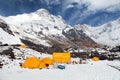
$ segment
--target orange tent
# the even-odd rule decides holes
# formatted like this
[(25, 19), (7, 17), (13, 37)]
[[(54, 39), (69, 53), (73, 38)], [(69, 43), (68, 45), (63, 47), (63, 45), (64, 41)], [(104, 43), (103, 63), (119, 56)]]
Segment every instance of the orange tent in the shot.
[(70, 53), (68, 52), (54, 52), (52, 56), (52, 57), (55, 62), (62, 63), (69, 63), (71, 59)]
[(32, 69), (39, 68), (45, 68), (50, 65), (53, 65), (54, 63), (54, 62), (51, 58), (47, 57), (44, 58), (40, 60), (38, 58), (34, 57), (29, 57), (31, 58), (26, 59), (24, 63), (22, 65), (23, 68), (28, 68)]
[(39, 68), (46, 68), (46, 64), (42, 61), (40, 60)]
[(49, 65), (53, 65), (54, 61), (50, 58), (48, 57), (46, 57), (42, 59), (41, 62), (45, 62), (44, 63)]
[(93, 57), (92, 60), (95, 61), (99, 61), (99, 57)]
[(49, 65), (53, 65), (54, 63), (52, 59), (48, 57), (46, 57), (42, 59), (41, 58), (39, 68), (46, 68), (48, 64)]
[(40, 60), (38, 58), (34, 57), (30, 57), (29, 59), (28, 57), (22, 65), (23, 68), (29, 68), (34, 69), (35, 68), (39, 68)]
[(26, 48), (28, 47), (24, 44), (23, 44), (19, 47), (22, 48)]

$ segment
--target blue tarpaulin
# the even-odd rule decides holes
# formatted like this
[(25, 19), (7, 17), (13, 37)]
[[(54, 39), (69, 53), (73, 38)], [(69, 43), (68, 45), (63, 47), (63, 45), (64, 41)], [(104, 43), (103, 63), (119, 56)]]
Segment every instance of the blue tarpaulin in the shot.
[(65, 69), (65, 66), (63, 65), (58, 65), (57, 68), (61, 69)]

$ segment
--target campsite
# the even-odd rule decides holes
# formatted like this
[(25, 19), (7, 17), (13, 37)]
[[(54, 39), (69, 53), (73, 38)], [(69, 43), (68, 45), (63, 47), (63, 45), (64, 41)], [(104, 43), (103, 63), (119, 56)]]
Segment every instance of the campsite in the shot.
[(0, 0), (0, 80), (120, 80), (120, 0)]
[(3, 74), (1, 75), (0, 76), (1, 80), (12, 80), (16, 78), (18, 80), (20, 80), (24, 78), (26, 80), (34, 80), (32, 79), (39, 80), (45, 80), (49, 78), (49, 80), (70, 80), (76, 79), (77, 80), (78, 78), (82, 80), (119, 80), (120, 78), (120, 63), (119, 59), (110, 60), (104, 59), (106, 60), (99, 60), (101, 59), (97, 56), (92, 58), (86, 58), (83, 54), (78, 57), (72, 57), (71, 53), (69, 52), (53, 52), (52, 56), (51, 54), (41, 53), (28, 48), (24, 46), (25, 47), (21, 47), (20, 45), (19, 49), (14, 49), (16, 59), (10, 60), (7, 56), (3, 55), (4, 57), (3, 59), (2, 55), (0, 58), (6, 63), (2, 63), (4, 64), (0, 70), (0, 74)]

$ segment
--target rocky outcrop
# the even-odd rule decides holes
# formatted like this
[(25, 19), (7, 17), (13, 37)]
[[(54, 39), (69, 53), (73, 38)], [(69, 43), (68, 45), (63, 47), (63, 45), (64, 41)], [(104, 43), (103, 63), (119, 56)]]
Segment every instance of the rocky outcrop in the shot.
[(71, 29), (66, 32), (63, 31), (63, 33), (74, 45), (74, 47), (83, 48), (89, 47), (87, 48), (94, 47), (92, 48), (100, 47), (99, 44), (98, 44), (95, 42), (89, 37), (81, 30), (77, 30), (74, 28), (72, 29)]
[(0, 20), (0, 28), (1, 28), (8, 33), (12, 35), (14, 35), (12, 31), (11, 31), (9, 26), (6, 22), (1, 19)]
[(15, 59), (15, 54), (14, 56), (13, 50), (10, 46), (6, 45), (7, 46), (0, 46), (1, 51), (0, 49), (0, 55), (4, 55), (9, 56), (10, 59)]

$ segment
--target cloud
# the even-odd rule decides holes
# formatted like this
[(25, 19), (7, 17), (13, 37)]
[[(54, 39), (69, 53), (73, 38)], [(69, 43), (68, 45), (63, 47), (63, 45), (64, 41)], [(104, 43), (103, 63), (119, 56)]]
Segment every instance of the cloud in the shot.
[(112, 6), (106, 9), (108, 12), (120, 11), (120, 4), (119, 4)]
[[(112, 19), (112, 16), (118, 18), (115, 16), (119, 16), (118, 15), (120, 11), (120, 0), (64, 0), (62, 11), (63, 15), (64, 13), (68, 13), (68, 11), (70, 10), (72, 11), (70, 12), (69, 13), (70, 15), (68, 20), (67, 21), (68, 23), (77, 24), (82, 23), (80, 24), (87, 23), (91, 25), (95, 25), (94, 26), (98, 24), (99, 23), (96, 23), (97, 20), (100, 24), (104, 24), (103, 23), (114, 19)], [(104, 17), (104, 19), (103, 16), (111, 16), (111, 17), (106, 17), (108, 18)], [(105, 20), (100, 21), (99, 19), (103, 19)], [(70, 9), (74, 9), (72, 10)], [(65, 15), (66, 17), (66, 14)], [(99, 15), (101, 16), (98, 16)], [(95, 17), (96, 16), (98, 17)], [(92, 17), (94, 18), (91, 18)]]
[(111, 11), (114, 10), (112, 11), (116, 10), (120, 10), (120, 0), (66, 0), (65, 3), (65, 4), (69, 5), (67, 4), (75, 3), (79, 3), (79, 5), (84, 4), (86, 4), (88, 7), (89, 12), (90, 11), (94, 11), (98, 10), (107, 9)]
[(97, 10), (106, 9), (112, 7), (110, 8), (114, 7), (114, 9), (120, 8), (118, 7), (120, 6), (115, 7), (116, 5), (120, 5), (120, 0), (84, 0), (88, 5), (89, 3), (88, 8), (88, 10), (92, 11)]

